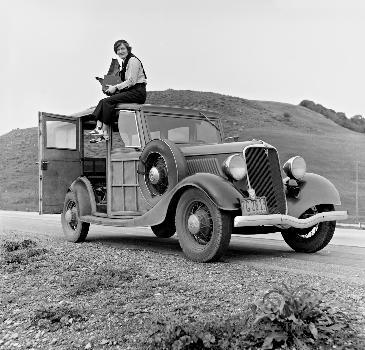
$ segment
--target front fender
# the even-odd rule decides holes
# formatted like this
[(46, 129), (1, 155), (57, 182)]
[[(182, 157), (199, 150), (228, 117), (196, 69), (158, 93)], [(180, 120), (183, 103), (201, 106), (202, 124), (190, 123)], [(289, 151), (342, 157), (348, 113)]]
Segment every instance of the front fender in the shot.
[(79, 215), (80, 216), (91, 215), (96, 212), (96, 205), (94, 193), (90, 181), (85, 177), (78, 177), (70, 186), (70, 190), (75, 193)]
[[(300, 192), (298, 198), (287, 197), (288, 214), (297, 218), (302, 214), (308, 209), (316, 205), (327, 204), (340, 205), (341, 203), (340, 197), (339, 193), (334, 185), (327, 179), (317, 174), (311, 173), (307, 173), (304, 177), (298, 184), (300, 188)], [(284, 180), (284, 184), (285, 183), (288, 178)]]
[(207, 173), (197, 173), (190, 176), (181, 181), (177, 186), (177, 191), (182, 188), (187, 187), (194, 187), (198, 188), (207, 194), (208, 196), (217, 207), (223, 210), (229, 211), (236, 210), (240, 209), (241, 198), (243, 197), (238, 190), (234, 187), (232, 183), (219, 176), (213, 174)]
[(166, 215), (174, 216), (177, 204), (181, 196), (186, 189), (194, 187), (199, 189), (207, 194), (208, 196), (217, 207), (223, 210), (230, 211), (236, 211), (240, 209), (241, 198), (243, 197), (234, 187), (230, 182), (217, 175), (206, 173), (197, 173), (185, 178), (177, 184), (171, 192), (170, 192), (151, 209), (140, 217), (135, 219), (136, 225), (156, 225), (162, 223), (165, 219)]

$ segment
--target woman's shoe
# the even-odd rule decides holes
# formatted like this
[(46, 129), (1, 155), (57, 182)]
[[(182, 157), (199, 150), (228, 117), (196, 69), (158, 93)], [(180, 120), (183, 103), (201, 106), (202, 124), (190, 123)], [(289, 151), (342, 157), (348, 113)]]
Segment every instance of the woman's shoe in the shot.
[(105, 135), (102, 135), (94, 139), (92, 139), (88, 142), (93, 143), (99, 143), (103, 141), (109, 141), (110, 137), (107, 135), (103, 136)]
[(95, 129), (89, 132), (89, 135), (97, 135), (99, 136), (104, 134), (104, 133), (101, 127), (99, 128), (100, 127), (96, 127)]
[(105, 140), (103, 136), (102, 136), (92, 139), (91, 138), (89, 142), (92, 143), (99, 143)]

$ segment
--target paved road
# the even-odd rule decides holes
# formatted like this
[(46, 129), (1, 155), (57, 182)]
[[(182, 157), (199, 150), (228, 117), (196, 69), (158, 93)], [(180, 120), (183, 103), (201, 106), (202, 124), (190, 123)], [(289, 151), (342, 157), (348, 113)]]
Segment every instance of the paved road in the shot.
[[(312, 274), (342, 279), (361, 284), (365, 284), (365, 230), (359, 230), (337, 227), (332, 243), (321, 251), (314, 254), (304, 254), (293, 252), (281, 238), (280, 234), (276, 234), (249, 236), (233, 236), (226, 256), (226, 260), (236, 263), (278, 270)], [(182, 254), (177, 239), (173, 237), (168, 239), (159, 239), (155, 237), (150, 229), (145, 227), (127, 228), (120, 228), (91, 225), (87, 241), (97, 241), (120, 248), (137, 249), (146, 249), (166, 254)], [(0, 235), (5, 230), (19, 230), (52, 237), (56, 239), (62, 239), (62, 232), (59, 215), (40, 215), (32, 213), (0, 211)]]

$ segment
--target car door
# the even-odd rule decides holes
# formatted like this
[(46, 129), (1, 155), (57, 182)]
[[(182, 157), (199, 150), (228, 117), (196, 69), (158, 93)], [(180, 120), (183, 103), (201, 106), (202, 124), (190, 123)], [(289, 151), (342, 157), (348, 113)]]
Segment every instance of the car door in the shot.
[(65, 195), (69, 186), (77, 177), (81, 175), (82, 168), (81, 164), (80, 141), (80, 118), (73, 117), (40, 112), (39, 115), (39, 155), (38, 159), (39, 173), (39, 213), (58, 213), (62, 212)]

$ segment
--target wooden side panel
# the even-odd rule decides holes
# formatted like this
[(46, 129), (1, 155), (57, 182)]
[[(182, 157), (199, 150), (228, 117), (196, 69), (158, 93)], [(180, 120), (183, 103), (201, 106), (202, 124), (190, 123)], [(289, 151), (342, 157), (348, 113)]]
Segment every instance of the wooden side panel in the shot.
[(131, 187), (124, 187), (124, 192), (125, 198), (124, 202), (126, 211), (139, 211), (139, 209), (137, 205), (137, 187), (135, 186)]
[(147, 211), (150, 207), (141, 194), (138, 183), (137, 170), (138, 158), (123, 159), (125, 160), (120, 159), (111, 161), (112, 178), (111, 187), (111, 200), (112, 198), (111, 207), (111, 213), (120, 215), (124, 212), (136, 212), (143, 213)]
[(137, 185), (137, 178), (136, 165), (136, 161), (134, 160), (130, 160), (128, 161), (124, 161), (124, 176), (123, 180), (125, 185)]
[(116, 162), (117, 161), (113, 161), (111, 162), (112, 182), (112, 186), (122, 186), (123, 184), (124, 172), (123, 170), (124, 166), (124, 162), (120, 161)]
[(116, 212), (125, 211), (124, 202), (124, 198), (123, 187), (112, 187), (112, 201), (111, 206), (112, 212)]
[(153, 207), (145, 200), (139, 187), (138, 186), (137, 196), (138, 206), (140, 211), (142, 212), (146, 212)]

